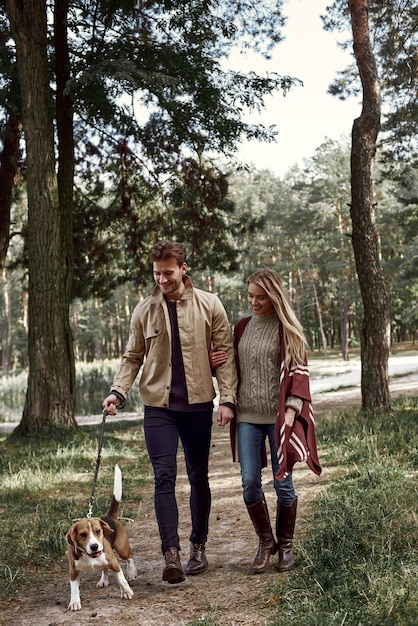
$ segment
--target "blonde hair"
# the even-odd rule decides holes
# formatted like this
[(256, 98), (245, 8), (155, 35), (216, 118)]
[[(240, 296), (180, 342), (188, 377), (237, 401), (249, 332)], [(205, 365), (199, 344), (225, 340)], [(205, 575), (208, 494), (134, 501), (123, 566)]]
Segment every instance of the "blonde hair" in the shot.
[(285, 363), (289, 368), (291, 361), (300, 364), (304, 362), (306, 354), (306, 347), (307, 343), (304, 334), (303, 329), (295, 313), (286, 290), (283, 286), (281, 278), (275, 271), (268, 269), (264, 269), (254, 272), (247, 280), (247, 284), (252, 283), (256, 284), (264, 290), (272, 303), (280, 321), (283, 325), (285, 349)]

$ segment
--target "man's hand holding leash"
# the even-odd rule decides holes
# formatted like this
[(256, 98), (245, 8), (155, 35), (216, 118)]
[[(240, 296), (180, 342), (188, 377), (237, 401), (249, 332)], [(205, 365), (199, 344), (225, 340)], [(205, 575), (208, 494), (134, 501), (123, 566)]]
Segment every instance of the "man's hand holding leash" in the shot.
[(123, 404), (121, 400), (115, 394), (111, 393), (105, 399), (102, 404), (103, 411), (104, 409), (108, 415), (114, 416), (118, 414), (118, 409), (123, 408)]

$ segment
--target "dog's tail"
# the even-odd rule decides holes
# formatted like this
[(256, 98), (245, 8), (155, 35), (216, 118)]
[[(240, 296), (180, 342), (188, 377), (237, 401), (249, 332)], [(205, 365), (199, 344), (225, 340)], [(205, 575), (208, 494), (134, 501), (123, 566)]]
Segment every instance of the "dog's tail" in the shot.
[(122, 500), (122, 473), (118, 464), (116, 464), (114, 470), (114, 495), (115, 499), (119, 502)]
[(121, 502), (122, 498), (122, 474), (120, 468), (116, 463), (114, 471), (114, 489), (112, 501), (108, 513), (108, 515), (116, 519), (119, 507), (119, 503)]

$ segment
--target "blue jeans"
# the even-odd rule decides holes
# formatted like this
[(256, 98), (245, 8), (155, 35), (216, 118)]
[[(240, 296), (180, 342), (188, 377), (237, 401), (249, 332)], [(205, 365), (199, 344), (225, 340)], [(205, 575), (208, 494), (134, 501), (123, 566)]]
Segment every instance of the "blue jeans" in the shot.
[(287, 506), (293, 502), (296, 496), (291, 473), (285, 479), (280, 481), (275, 478), (278, 467), (274, 432), (275, 428), (275, 424), (255, 424), (243, 422), (237, 423), (238, 437), (238, 448), (244, 500), (247, 506), (251, 506), (259, 501), (265, 496), (262, 487), (262, 471), (263, 449), (267, 438), (269, 443), (270, 449), (274, 487), (279, 502)]
[(175, 493), (175, 488), (177, 473), (177, 452), (180, 439), (183, 447), (187, 472), (191, 488), (190, 501), (192, 528), (190, 539), (191, 543), (205, 543), (207, 539), (211, 499), (208, 476), (208, 467), (212, 425), (212, 410), (201, 412), (183, 412), (147, 406), (144, 411), (144, 429), (147, 448), (154, 471), (154, 504), (162, 545), (163, 555), (170, 546), (180, 549), (178, 530), (178, 510)]

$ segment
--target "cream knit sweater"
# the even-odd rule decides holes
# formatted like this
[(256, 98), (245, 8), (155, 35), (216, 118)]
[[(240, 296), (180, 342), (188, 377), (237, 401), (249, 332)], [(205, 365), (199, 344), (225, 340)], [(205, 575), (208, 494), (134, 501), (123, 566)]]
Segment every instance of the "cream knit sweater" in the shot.
[(279, 402), (279, 353), (278, 320), (277, 315), (275, 315), (266, 318), (252, 317), (248, 323), (238, 345), (238, 350), (240, 369), (240, 381), (238, 394), (237, 415), (237, 422), (262, 423), (275, 423)]
[[(279, 403), (279, 387), (280, 351), (278, 331), (278, 318), (275, 314), (267, 318), (251, 317), (238, 344), (238, 352), (240, 368), (240, 381), (238, 393), (237, 414), (237, 421), (258, 424), (275, 424)], [(303, 404), (300, 398), (289, 396), (286, 400), (286, 406), (291, 406), (299, 413)]]

